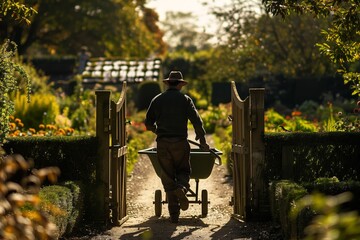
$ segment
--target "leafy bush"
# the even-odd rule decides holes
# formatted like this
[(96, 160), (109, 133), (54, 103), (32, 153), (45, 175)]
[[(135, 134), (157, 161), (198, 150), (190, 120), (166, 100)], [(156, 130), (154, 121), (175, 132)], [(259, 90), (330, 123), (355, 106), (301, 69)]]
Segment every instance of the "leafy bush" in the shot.
[(328, 196), (318, 193), (308, 195), (301, 199), (297, 203), (297, 208), (294, 209), (293, 216), (297, 216), (299, 212), (308, 207), (314, 210), (317, 214), (311, 221), (311, 222), (305, 229), (305, 240), (331, 240), (360, 239), (360, 217), (357, 211), (344, 212), (340, 210), (341, 205), (349, 201), (352, 197), (350, 191), (333, 196)]
[(218, 127), (226, 127), (230, 125), (231, 123), (228, 119), (228, 118), (231, 114), (231, 105), (229, 104), (221, 104), (217, 107), (213, 107), (211, 106), (206, 110), (199, 110), (199, 114), (200, 114), (203, 121), (204, 128), (206, 132), (206, 133), (210, 134), (215, 132), (215, 128)]
[(72, 182), (66, 182), (65, 184), (59, 185), (46, 186), (41, 189), (39, 193), (40, 200), (40, 209), (47, 214), (48, 218), (57, 225), (57, 236), (60, 237), (71, 233), (76, 225), (81, 220), (81, 216), (83, 201), (84, 200), (79, 185)]
[(8, 155), (0, 156), (0, 232), (0, 239), (55, 239), (57, 228), (41, 210), (41, 201), (39, 197), (40, 186), (44, 181), (48, 181), (52, 183), (56, 182), (59, 169), (54, 167), (44, 168), (37, 170), (32, 167), (21, 155)]
[(22, 120), (25, 125), (31, 127), (36, 127), (42, 124), (54, 124), (55, 122), (56, 116), (60, 114), (60, 107), (55, 96), (50, 94), (33, 94), (30, 102), (27, 101), (26, 96), (18, 94), (17, 93), (14, 100), (15, 104), (15, 112), (14, 116)]
[(152, 132), (148, 131), (138, 135), (135, 137), (129, 140), (127, 146), (127, 172), (130, 173), (132, 172), (133, 168), (139, 157), (138, 151), (142, 149), (150, 147), (151, 143), (155, 140), (155, 136)]
[(319, 132), (315, 133), (267, 133), (264, 135), (265, 149), (265, 161), (266, 163), (265, 178), (271, 180), (282, 178), (282, 170), (283, 148), (287, 147), (291, 156), (289, 158), (293, 167), (286, 170), (291, 172), (292, 178), (296, 181), (312, 181), (320, 177), (329, 177), (336, 176), (342, 180), (359, 180), (360, 164), (358, 160), (360, 156), (360, 134), (356, 132)]
[(297, 233), (297, 227), (295, 223), (290, 219), (290, 215), (294, 207), (296, 207), (296, 201), (306, 195), (307, 193), (306, 189), (299, 185), (293, 182), (286, 180), (278, 181), (270, 183), (270, 200), (272, 216), (275, 221), (280, 223), (284, 239), (296, 239)]
[[(16, 51), (16, 44), (9, 41), (7, 41), (0, 46), (0, 144), (3, 141), (5, 136), (9, 130), (9, 117), (14, 111), (14, 103), (10, 96), (10, 95), (18, 90), (20, 84), (19, 79), (25, 80), (27, 100), (29, 100), (30, 90), (30, 80), (27, 74), (24, 69), (20, 65), (16, 63), (14, 59)], [(18, 78), (19, 75), (22, 78)]]
[(145, 81), (141, 83), (140, 83), (138, 88), (137, 101), (137, 106), (138, 110), (142, 110), (147, 109), (150, 104), (150, 103), (153, 98), (154, 97), (160, 93), (161, 93), (161, 89), (159, 83), (154, 81)]
[(265, 132), (280, 132), (289, 131), (293, 132), (297, 131), (302, 132), (315, 132), (319, 130), (318, 125), (315, 123), (307, 120), (302, 117), (302, 113), (299, 111), (293, 111), (290, 116), (283, 117), (283, 116), (278, 113), (273, 109), (268, 109), (265, 113)]
[(94, 182), (95, 164), (97, 156), (97, 138), (89, 136), (54, 136), (44, 137), (38, 136), (34, 137), (30, 136), (31, 137), (16, 137), (8, 138), (3, 147), (7, 153), (18, 153), (23, 155), (27, 159), (34, 159), (34, 165), (36, 168), (40, 168), (48, 166), (58, 166), (61, 171), (60, 181), (71, 180), (80, 180), (87, 184)]
[(232, 170), (233, 164), (231, 155), (232, 147), (232, 127), (231, 125), (225, 128), (223, 127), (216, 127), (215, 132), (213, 136), (215, 143), (216, 147), (222, 151), (223, 152), (222, 159), (223, 164), (225, 163), (227, 167), (228, 174), (232, 176)]

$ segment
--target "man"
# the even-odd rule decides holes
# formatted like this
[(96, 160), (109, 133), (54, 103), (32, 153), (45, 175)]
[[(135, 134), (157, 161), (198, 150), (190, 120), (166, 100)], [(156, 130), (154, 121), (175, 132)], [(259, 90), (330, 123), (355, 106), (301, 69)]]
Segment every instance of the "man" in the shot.
[(145, 122), (146, 128), (154, 132), (157, 136), (157, 157), (162, 170), (161, 180), (168, 199), (168, 208), (170, 216), (172, 222), (177, 223), (180, 213), (180, 209), (187, 211), (189, 204), (186, 194), (190, 186), (189, 182), (190, 180), (191, 167), (189, 162), (190, 156), (190, 146), (187, 140), (188, 134), (187, 130), (188, 119), (193, 124), (196, 135), (196, 140), (200, 140), (201, 147), (205, 150), (209, 150), (209, 146), (206, 142), (204, 129), (202, 120), (191, 98), (179, 91), (188, 83), (183, 80), (181, 71), (171, 71), (168, 78), (163, 81), (167, 86), (167, 90), (153, 98), (147, 111)]

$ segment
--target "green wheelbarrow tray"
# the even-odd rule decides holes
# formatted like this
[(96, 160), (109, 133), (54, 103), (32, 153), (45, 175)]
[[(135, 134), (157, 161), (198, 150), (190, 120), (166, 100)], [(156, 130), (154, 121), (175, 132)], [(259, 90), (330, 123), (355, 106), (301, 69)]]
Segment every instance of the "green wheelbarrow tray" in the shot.
[[(201, 149), (197, 148), (191, 148), (190, 153), (190, 157), (191, 173), (190, 178), (195, 179), (205, 179), (209, 177), (212, 171), (214, 164), (221, 165), (221, 158), (217, 161), (219, 155), (222, 155), (222, 152), (214, 148), (210, 149), (210, 151), (205, 151)], [(144, 154), (148, 155), (156, 173), (160, 178), (162, 170), (158, 162), (157, 157), (157, 148), (153, 147), (154, 148), (149, 148), (138, 151), (139, 154)]]
[[(194, 203), (201, 204), (201, 212), (203, 217), (206, 217), (208, 212), (208, 205), (211, 201), (208, 201), (208, 193), (206, 189), (201, 190), (201, 197), (199, 197), (199, 179), (205, 179), (209, 177), (212, 171), (214, 164), (221, 165), (221, 159), (219, 155), (222, 155), (222, 152), (214, 148), (210, 149), (206, 151), (199, 148), (191, 148), (190, 153), (190, 163), (192, 171), (191, 172), (190, 178), (195, 180), (196, 184), (195, 191), (188, 189), (187, 197), (191, 197), (192, 200), (189, 199), (189, 203)], [(157, 148), (153, 147), (154, 148), (149, 148), (138, 151), (139, 154), (147, 154), (153, 166), (155, 171), (159, 178), (161, 177), (162, 173), (161, 167), (158, 162), (157, 157)], [(162, 212), (162, 205), (168, 202), (167, 195), (164, 202), (161, 190), (155, 190), (155, 201), (153, 202), (155, 206), (155, 215), (160, 217)], [(198, 143), (190, 140), (187, 141), (192, 144), (200, 146)]]

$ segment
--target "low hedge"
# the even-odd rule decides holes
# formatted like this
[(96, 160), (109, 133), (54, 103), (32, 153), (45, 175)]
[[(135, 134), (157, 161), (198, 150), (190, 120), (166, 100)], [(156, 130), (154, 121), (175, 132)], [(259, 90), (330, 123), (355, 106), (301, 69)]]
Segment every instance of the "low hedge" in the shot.
[(7, 138), (3, 147), (7, 154), (15, 153), (20, 154), (25, 158), (34, 162), (34, 168), (40, 169), (41, 168), (51, 166), (56, 166), (60, 168), (61, 174), (59, 178), (60, 183), (69, 180), (76, 181), (80, 180), (87, 183), (92, 183), (95, 181), (96, 159), (98, 155), (97, 150), (97, 138), (93, 136), (55, 136), (51, 137), (45, 136), (43, 137), (37, 136), (35, 137), (15, 137)]
[(310, 182), (320, 177), (329, 177), (336, 176), (342, 180), (360, 180), (360, 146), (360, 132), (320, 132), (310, 133), (293, 132), (289, 133), (267, 133), (264, 135), (265, 151), (265, 160), (266, 168), (264, 171), (264, 178), (268, 181), (283, 179), (282, 164), (283, 147), (287, 147), (292, 155), (291, 164), (293, 165), (292, 174), (292, 179), (297, 182)]
[(281, 225), (282, 233), (285, 239), (302, 239), (304, 236), (304, 230), (311, 220), (317, 213), (308, 207), (301, 210), (299, 214), (294, 218), (291, 217), (291, 213), (296, 206), (296, 201), (309, 194), (315, 192), (319, 192), (328, 195), (337, 195), (344, 192), (350, 192), (353, 194), (353, 198), (350, 202), (344, 203), (341, 207), (340, 211), (349, 211), (356, 210), (360, 213), (360, 207), (358, 203), (360, 202), (360, 182), (354, 181), (341, 182), (333, 180), (335, 178), (320, 178), (313, 182), (309, 183), (297, 183), (287, 180), (273, 181), (269, 186), (271, 212), (273, 220)]
[(59, 185), (44, 186), (39, 192), (39, 196), (41, 200), (40, 204), (40, 208), (57, 227), (58, 229), (57, 236), (60, 237), (70, 234), (78, 225), (81, 221), (82, 217), (83, 207), (84, 195), (81, 184), (69, 181)]
[(294, 222), (290, 217), (291, 209), (296, 205), (296, 201), (303, 197), (308, 193), (306, 189), (300, 185), (288, 180), (282, 180), (270, 183), (270, 203), (273, 220), (281, 225), (282, 233), (285, 239), (293, 239), (293, 237), (298, 235), (297, 232), (298, 227), (296, 225), (297, 221)]

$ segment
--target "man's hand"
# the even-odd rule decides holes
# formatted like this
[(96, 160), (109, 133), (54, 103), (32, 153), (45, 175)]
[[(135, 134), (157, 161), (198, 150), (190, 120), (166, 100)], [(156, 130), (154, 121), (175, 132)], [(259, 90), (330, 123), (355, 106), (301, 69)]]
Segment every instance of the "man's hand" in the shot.
[(210, 148), (205, 139), (206, 138), (201, 138), (200, 141), (200, 146), (201, 144), (200, 148), (203, 150), (208, 151), (210, 150)]

